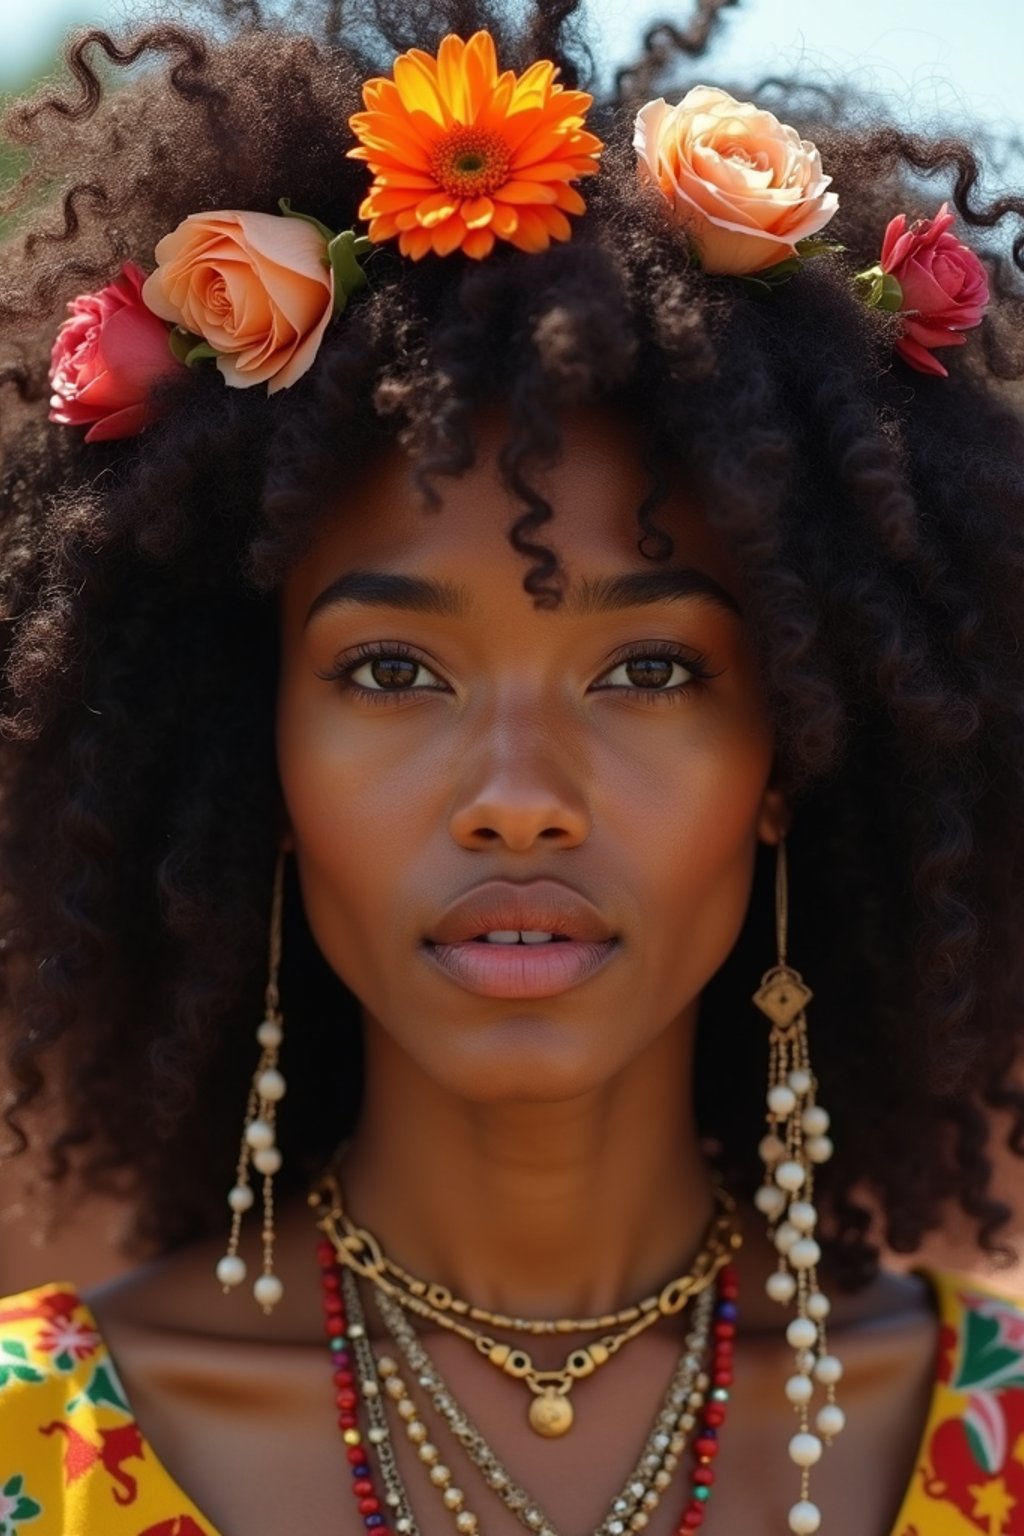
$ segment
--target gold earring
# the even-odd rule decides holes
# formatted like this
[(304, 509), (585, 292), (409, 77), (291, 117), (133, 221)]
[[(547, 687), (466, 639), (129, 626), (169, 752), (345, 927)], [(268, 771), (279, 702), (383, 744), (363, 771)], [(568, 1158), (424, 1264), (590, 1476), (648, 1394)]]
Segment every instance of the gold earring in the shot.
[[(766, 1101), (768, 1129), (758, 1147), (765, 1166), (765, 1181), (755, 1194), (755, 1205), (768, 1220), (770, 1237), (778, 1253), (778, 1267), (765, 1282), (768, 1296), (781, 1304), (795, 1303), (796, 1314), (787, 1325), (786, 1338), (795, 1351), (795, 1371), (786, 1382), (785, 1393), (797, 1416), (799, 1426), (789, 1443), (789, 1457), (800, 1470), (800, 1499), (789, 1511), (789, 1528), (797, 1536), (811, 1536), (820, 1529), (821, 1513), (808, 1497), (810, 1469), (844, 1426), (845, 1416), (835, 1401), (835, 1387), (842, 1375), (842, 1363), (827, 1350), (826, 1323), (832, 1304), (818, 1286), (817, 1265), (822, 1253), (814, 1235), (818, 1219), (814, 1196), (814, 1169), (832, 1156), (828, 1113), (816, 1100), (817, 1083), (809, 1059), (806, 1008), (813, 995), (800, 973), (788, 965), (788, 888), (785, 838), (779, 838), (775, 890), (777, 963), (766, 972), (752, 1001), (771, 1020), (769, 1082)], [(811, 1403), (816, 1384), (824, 1389), (826, 1398), (815, 1416), (816, 1434), (810, 1428)]]
[(239, 1285), (246, 1277), (246, 1264), (238, 1253), (242, 1216), (253, 1206), (255, 1198), (250, 1179), (250, 1162), (263, 1179), (262, 1271), (253, 1285), (254, 1297), (268, 1315), (283, 1295), (283, 1284), (273, 1271), (275, 1231), (274, 1218), (273, 1177), (281, 1168), (281, 1154), (276, 1144), (276, 1110), (286, 1091), (286, 1082), (277, 1065), (283, 1038), (283, 1019), (280, 1009), (278, 982), (282, 944), (283, 877), (287, 850), (283, 845), (278, 851), (274, 876), (264, 1016), (256, 1031), (260, 1054), (250, 1087), (235, 1182), (227, 1197), (232, 1216), (227, 1250), (216, 1266), (216, 1274), (225, 1292)]

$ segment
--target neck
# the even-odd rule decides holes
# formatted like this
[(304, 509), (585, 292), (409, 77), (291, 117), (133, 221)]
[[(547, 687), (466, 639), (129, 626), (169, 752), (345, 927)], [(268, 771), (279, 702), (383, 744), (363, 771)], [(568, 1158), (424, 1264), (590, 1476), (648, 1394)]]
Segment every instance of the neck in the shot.
[(519, 1316), (577, 1316), (614, 1310), (660, 1288), (670, 1276), (684, 1273), (703, 1243), (714, 1209), (710, 1179), (699, 1146), (691, 1112), (691, 1019), (665, 1032), (612, 1082), (567, 1102), (467, 1103), (430, 1079), (371, 1021), (367, 1029), (367, 1084), (362, 1117), (341, 1169), (348, 1215), (377, 1235), (389, 1256), (422, 1278), (441, 1282), (473, 1304)]

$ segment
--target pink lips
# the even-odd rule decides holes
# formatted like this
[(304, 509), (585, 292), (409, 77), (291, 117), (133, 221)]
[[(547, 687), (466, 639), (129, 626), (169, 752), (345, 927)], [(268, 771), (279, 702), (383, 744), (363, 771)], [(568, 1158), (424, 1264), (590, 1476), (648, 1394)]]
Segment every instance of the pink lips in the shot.
[(427, 954), (453, 981), (478, 995), (499, 998), (539, 998), (555, 995), (580, 983), (602, 966), (618, 946), (615, 939), (600, 941), (564, 941), (536, 944), (495, 944), (472, 941), (427, 946)]

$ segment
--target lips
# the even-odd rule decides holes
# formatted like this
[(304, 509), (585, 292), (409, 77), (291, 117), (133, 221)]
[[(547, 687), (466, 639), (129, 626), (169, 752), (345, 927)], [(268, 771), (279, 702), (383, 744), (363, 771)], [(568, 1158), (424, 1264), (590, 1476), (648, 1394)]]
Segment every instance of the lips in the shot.
[(615, 939), (593, 944), (573, 941), (533, 945), (491, 945), (471, 941), (452, 945), (428, 946), (425, 952), (430, 962), (465, 990), (483, 997), (512, 999), (545, 998), (560, 994), (588, 979), (604, 966), (619, 949)]
[(541, 880), (524, 885), (495, 879), (480, 885), (467, 892), (447, 908), (427, 937), (428, 944), (445, 945), (474, 940), (489, 932), (518, 930), (551, 933), (560, 938), (586, 943), (603, 943), (615, 939), (615, 934), (594, 906), (579, 893), (555, 881)]
[[(424, 943), (426, 956), (457, 984), (478, 995), (499, 998), (539, 998), (555, 995), (591, 977), (619, 949), (617, 937), (596, 909), (578, 893), (554, 881), (537, 881), (524, 886), (505, 881), (490, 881), (473, 889), (447, 908)], [(485, 933), (506, 931), (551, 933), (555, 942), (503, 944), (479, 942)]]

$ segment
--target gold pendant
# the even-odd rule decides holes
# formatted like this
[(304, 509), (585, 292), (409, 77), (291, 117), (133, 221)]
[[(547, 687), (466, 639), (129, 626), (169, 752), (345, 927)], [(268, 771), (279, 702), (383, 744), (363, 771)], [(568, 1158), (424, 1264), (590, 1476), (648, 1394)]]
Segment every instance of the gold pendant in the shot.
[(548, 1387), (539, 1395), (534, 1397), (529, 1410), (529, 1422), (531, 1427), (537, 1434), (549, 1438), (557, 1438), (568, 1432), (574, 1420), (574, 1410), (567, 1397), (556, 1388)]

